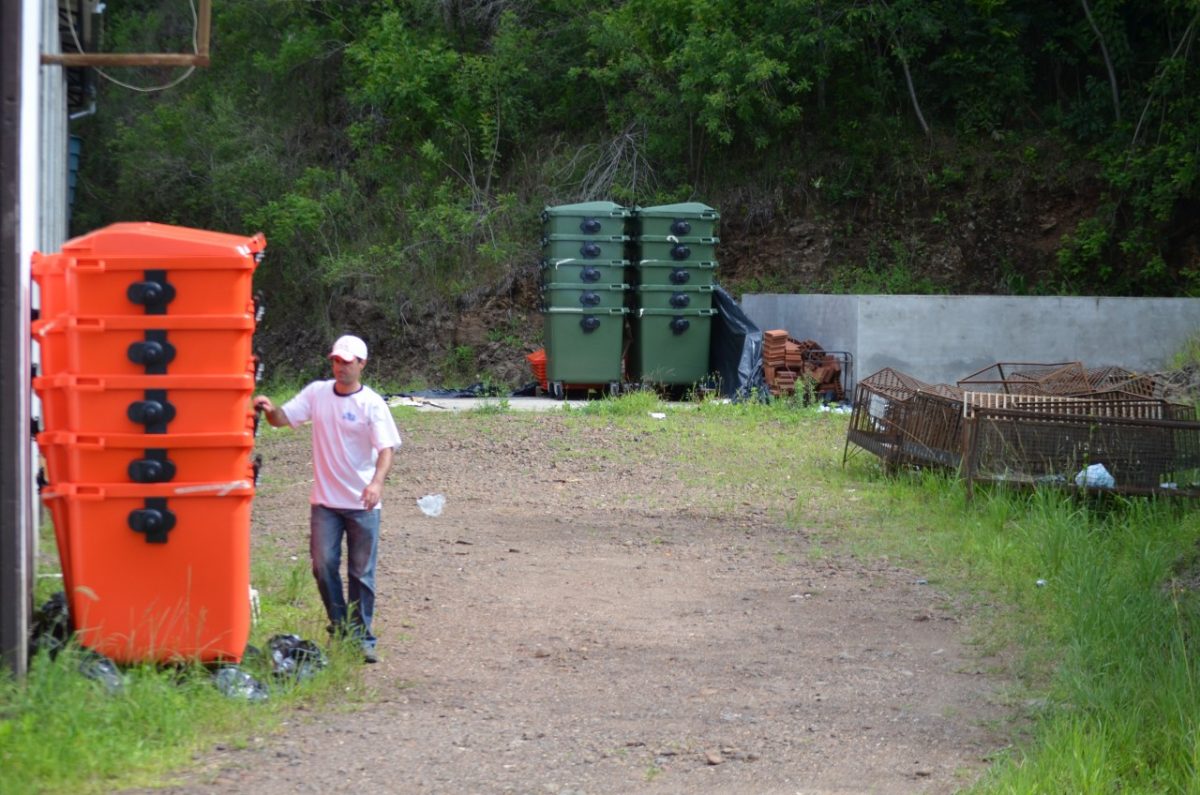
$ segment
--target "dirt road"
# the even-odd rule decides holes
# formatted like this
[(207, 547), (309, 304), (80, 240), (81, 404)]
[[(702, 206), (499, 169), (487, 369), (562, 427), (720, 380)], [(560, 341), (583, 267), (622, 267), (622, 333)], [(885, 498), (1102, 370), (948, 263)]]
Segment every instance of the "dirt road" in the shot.
[[(785, 504), (722, 495), (720, 483), (689, 482), (663, 445), (631, 458), (639, 431), (570, 429), (562, 416), (497, 415), (478, 420), (442, 416), (401, 427), (406, 440), (385, 497), (378, 623), (382, 661), (364, 671), (373, 695), (361, 709), (294, 716), (282, 735), (264, 738), (247, 750), (215, 748), (171, 791), (178, 792), (622, 793), (947, 793), (974, 781), (999, 741), (982, 724), (1000, 713), (990, 697), (999, 686), (968, 647), (957, 607), (914, 572), (813, 551), (808, 530), (784, 525)], [(292, 434), (271, 442), (266, 451), (276, 487), (263, 490), (255, 505), (256, 555), (306, 548), (307, 436)], [(414, 501), (428, 492), (447, 495), (443, 516), (424, 517)]]

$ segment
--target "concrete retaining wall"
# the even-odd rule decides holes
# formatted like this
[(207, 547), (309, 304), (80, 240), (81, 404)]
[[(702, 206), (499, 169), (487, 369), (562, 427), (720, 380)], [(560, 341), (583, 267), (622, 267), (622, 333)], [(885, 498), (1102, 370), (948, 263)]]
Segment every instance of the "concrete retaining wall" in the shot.
[(1087, 367), (1119, 366), (1141, 372), (1164, 370), (1189, 338), (1200, 333), (1200, 299), (1061, 297), (830, 295), (746, 294), (741, 299), (742, 310), (763, 330), (786, 329), (793, 338), (814, 340), (830, 351), (846, 351), (854, 358), (853, 382), (888, 366), (927, 382), (949, 384), (997, 362), (1081, 362)]

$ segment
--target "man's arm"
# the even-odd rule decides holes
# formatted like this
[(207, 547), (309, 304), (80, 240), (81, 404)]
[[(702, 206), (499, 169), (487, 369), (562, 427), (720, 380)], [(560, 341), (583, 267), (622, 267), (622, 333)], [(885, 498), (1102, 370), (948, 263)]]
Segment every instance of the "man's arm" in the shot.
[(361, 497), (365, 509), (370, 510), (379, 504), (385, 479), (392, 465), (395, 450), (392, 446), (379, 451), (375, 471), (371, 481), (364, 490)]

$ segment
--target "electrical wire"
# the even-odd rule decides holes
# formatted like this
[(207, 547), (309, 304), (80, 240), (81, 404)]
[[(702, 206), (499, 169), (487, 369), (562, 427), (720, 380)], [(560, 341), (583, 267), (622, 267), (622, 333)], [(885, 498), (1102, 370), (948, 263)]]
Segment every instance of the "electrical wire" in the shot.
[[(197, 67), (192, 65), (180, 76), (174, 80), (163, 85), (150, 87), (141, 87), (130, 84), (113, 77), (98, 67), (93, 67), (100, 76), (116, 85), (127, 89), (144, 93), (152, 93), (169, 89), (179, 84), (191, 76)], [(78, 52), (83, 54), (84, 50), (77, 35), (73, 13), (71, 9), (72, 4), (69, 0), (66, 4), (69, 25), (74, 43)], [(192, 40), (194, 53), (198, 54), (198, 17), (194, 0), (188, 0), (193, 16), (193, 33)]]

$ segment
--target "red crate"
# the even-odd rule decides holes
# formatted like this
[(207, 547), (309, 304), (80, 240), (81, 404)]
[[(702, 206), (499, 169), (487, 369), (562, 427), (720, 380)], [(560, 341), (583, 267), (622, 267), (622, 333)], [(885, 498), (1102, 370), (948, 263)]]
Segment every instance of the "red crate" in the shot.
[(43, 491), (43, 500), (50, 508), (63, 557), (66, 596), (79, 643), (121, 663), (187, 660), (240, 662), (250, 630), (249, 583), (249, 538), (253, 484), (245, 481), (150, 486), (134, 485), (60, 484)]
[(530, 364), (532, 371), (542, 390), (548, 391), (547, 368), (547, 356), (544, 348), (529, 354), (525, 357)]

